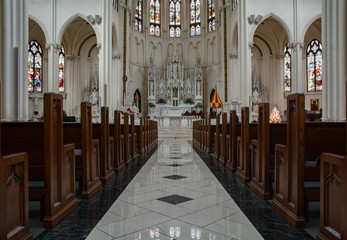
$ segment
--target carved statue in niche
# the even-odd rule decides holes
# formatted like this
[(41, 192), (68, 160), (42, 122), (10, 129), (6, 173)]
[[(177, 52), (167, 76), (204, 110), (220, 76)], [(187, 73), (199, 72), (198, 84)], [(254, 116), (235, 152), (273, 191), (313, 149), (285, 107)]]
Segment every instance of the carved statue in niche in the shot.
[(197, 82), (197, 96), (201, 96), (201, 87), (200, 84), (201, 86), (201, 82), (199, 79)]

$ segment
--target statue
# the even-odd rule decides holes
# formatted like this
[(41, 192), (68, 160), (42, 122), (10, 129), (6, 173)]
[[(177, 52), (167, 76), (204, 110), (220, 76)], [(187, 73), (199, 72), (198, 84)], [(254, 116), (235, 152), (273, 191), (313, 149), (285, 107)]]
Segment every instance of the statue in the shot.
[(200, 87), (201, 81), (197, 81), (197, 96), (201, 96), (201, 90), (200, 92), (201, 89), (201, 85)]
[(149, 92), (150, 94), (148, 95), (153, 96), (154, 95), (153, 88), (153, 81), (150, 81), (149, 88)]

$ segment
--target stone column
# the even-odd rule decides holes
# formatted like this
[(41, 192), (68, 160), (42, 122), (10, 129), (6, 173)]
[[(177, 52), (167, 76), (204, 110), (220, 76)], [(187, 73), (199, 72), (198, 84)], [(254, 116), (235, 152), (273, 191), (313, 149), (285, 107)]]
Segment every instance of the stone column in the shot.
[(302, 54), (303, 56), (303, 51), (304, 43), (299, 41), (296, 41), (289, 44), (292, 49), (292, 66), (291, 70), (292, 78), (292, 93), (304, 93), (305, 91), (305, 86), (306, 82), (303, 78), (302, 80), (303, 72), (303, 71), (305, 64), (303, 61)]
[(12, 22), (11, 15), (11, 0), (2, 0), (3, 7), (1, 13), (1, 17), (3, 21), (3, 28), (1, 34), (4, 40), (3, 45), (3, 57), (1, 63), (3, 68), (2, 79), (2, 97), (1, 101), (2, 106), (2, 119), (5, 121), (11, 121), (13, 115), (12, 98), (12, 94), (13, 90), (11, 68), (12, 70), (12, 47), (11, 40), (12, 42), (11, 20)]
[(324, 76), (323, 80), (322, 101), (323, 121), (346, 121), (346, 90), (347, 70), (346, 72), (347, 64), (347, 50), (346, 45), (347, 33), (346, 29), (347, 15), (347, 5), (345, 0), (338, 0), (334, 1), (322, 1), (322, 31), (323, 65), (323, 70)]
[(241, 92), (240, 99), (242, 106), (246, 106), (250, 107), (250, 103), (249, 98), (251, 95), (251, 47), (253, 47), (253, 42), (250, 42), (249, 38), (247, 17), (248, 15), (248, 1), (241, 1), (238, 9), (239, 13), (238, 42), (239, 43), (238, 54), (240, 60), (239, 64), (240, 82), (240, 88)]

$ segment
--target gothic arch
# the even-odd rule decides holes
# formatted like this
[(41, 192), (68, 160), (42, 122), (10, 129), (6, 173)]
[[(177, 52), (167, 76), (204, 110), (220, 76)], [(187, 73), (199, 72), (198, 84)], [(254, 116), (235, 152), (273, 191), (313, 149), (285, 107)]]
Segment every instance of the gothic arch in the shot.
[(273, 18), (281, 25), (285, 32), (288, 38), (288, 41), (291, 42), (293, 41), (293, 36), (290, 30), (290, 29), (285, 21), (280, 17), (273, 13), (269, 13), (264, 15), (262, 21), (258, 23), (259, 24), (253, 26), (251, 30), (249, 35), (249, 39), (253, 39), (254, 36), (257, 29), (260, 24), (266, 20), (271, 17)]
[(63, 38), (66, 31), (69, 27), (71, 23), (72, 23), (79, 18), (81, 18), (85, 20), (91, 27), (93, 29), (96, 36), (97, 43), (101, 43), (101, 39), (100, 34), (97, 28), (89, 23), (86, 16), (80, 13), (76, 13), (78, 14), (73, 15), (64, 22), (66, 23), (63, 24), (58, 32), (57, 38), (57, 42), (60, 43), (61, 43)]
[(35, 22), (41, 29), (43, 33), (45, 38), (45, 41), (46, 43), (48, 38), (49, 40), (49, 35), (47, 30), (44, 24), (37, 18), (35, 18), (37, 17), (30, 14), (29, 15), (29, 20), (31, 20)]
[(317, 20), (321, 18), (321, 14), (317, 14), (317, 15), (311, 18), (305, 25), (301, 34), (300, 38), (303, 43), (304, 41), (304, 39), (307, 32), (311, 25)]

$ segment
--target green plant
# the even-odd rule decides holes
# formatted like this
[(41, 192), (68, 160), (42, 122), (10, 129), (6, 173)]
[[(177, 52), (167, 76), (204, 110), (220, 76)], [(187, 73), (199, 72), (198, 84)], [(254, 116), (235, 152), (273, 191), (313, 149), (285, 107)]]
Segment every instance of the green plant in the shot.
[(155, 106), (156, 105), (150, 102), (149, 105), (150, 108), (154, 108)]
[(200, 102), (196, 104), (195, 107), (196, 108), (203, 108), (202, 102), (201, 104)]

